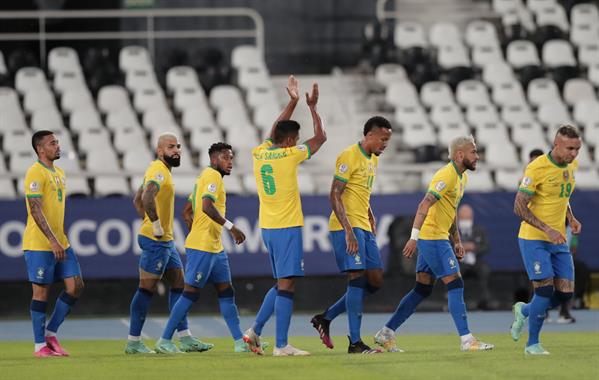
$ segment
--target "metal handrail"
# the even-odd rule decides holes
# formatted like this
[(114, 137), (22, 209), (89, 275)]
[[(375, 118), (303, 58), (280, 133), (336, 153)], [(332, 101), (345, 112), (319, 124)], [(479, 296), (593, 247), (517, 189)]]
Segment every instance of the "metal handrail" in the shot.
[[(147, 39), (147, 45), (153, 61), (155, 57), (154, 39), (177, 39), (192, 38), (205, 39), (228, 38), (254, 38), (257, 49), (264, 55), (265, 47), (264, 23), (260, 14), (253, 9), (234, 7), (232, 8), (184, 8), (129, 10), (79, 10), (57, 11), (8, 11), (0, 12), (0, 20), (37, 19), (39, 29), (38, 33), (0, 33), (0, 41), (15, 41), (40, 40), (40, 58), (45, 65), (46, 53), (46, 41), (59, 40), (102, 40)], [(92, 18), (146, 18), (146, 31), (84, 32), (46, 32), (46, 20), (53, 19), (78, 19)], [(249, 17), (254, 24), (254, 29), (192, 30), (154, 30), (155, 19), (168, 17)]]

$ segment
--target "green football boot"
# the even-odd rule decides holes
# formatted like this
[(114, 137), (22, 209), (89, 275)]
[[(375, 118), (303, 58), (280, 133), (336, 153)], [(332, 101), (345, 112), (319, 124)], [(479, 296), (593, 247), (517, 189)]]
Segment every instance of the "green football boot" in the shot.
[(180, 350), (184, 352), (202, 352), (207, 351), (213, 348), (215, 344), (202, 342), (198, 339), (191, 336), (185, 336), (179, 338), (180, 342)]
[(156, 352), (150, 349), (141, 341), (137, 341), (127, 340), (127, 343), (125, 349), (125, 353), (128, 354), (155, 354)]
[(550, 355), (550, 353), (543, 348), (540, 343), (538, 343), (525, 347), (524, 353), (526, 356), (533, 355)]
[(513, 306), (514, 320), (511, 326), (511, 336), (514, 341), (518, 341), (520, 339), (524, 326), (525, 322), (527, 318), (523, 315), (521, 309), (526, 304), (522, 302), (518, 302)]
[(155, 348), (156, 352), (162, 354), (178, 354), (183, 352), (170, 340), (169, 340), (161, 338), (156, 342)]

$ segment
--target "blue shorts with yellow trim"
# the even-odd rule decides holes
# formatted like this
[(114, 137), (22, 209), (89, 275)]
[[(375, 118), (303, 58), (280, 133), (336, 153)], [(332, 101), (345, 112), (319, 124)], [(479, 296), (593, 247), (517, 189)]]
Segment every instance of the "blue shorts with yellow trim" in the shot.
[(303, 244), (302, 231), (301, 226), (293, 227), (275, 229), (262, 229), (262, 235), (264, 243), (268, 251), (274, 278), (278, 279), (283, 278), (304, 276)]
[(416, 272), (423, 272), (432, 274), (436, 279), (459, 273), (459, 264), (449, 240), (428, 240), (420, 239), (417, 241), (418, 255), (416, 267)]
[(375, 235), (371, 232), (354, 226), (353, 230), (358, 242), (358, 253), (354, 255), (347, 254), (347, 250), (344, 230), (335, 231), (331, 231), (329, 235), (333, 247), (338, 268), (342, 272), (355, 270), (378, 269), (382, 269), (382, 263), (380, 258), (380, 254)]
[(198, 288), (202, 288), (208, 283), (216, 284), (225, 283), (231, 283), (231, 275), (228, 256), (224, 250), (218, 253), (214, 253), (188, 248), (186, 249), (185, 284)]
[(80, 266), (72, 248), (70, 247), (65, 250), (66, 258), (62, 261), (56, 261), (55, 257), (52, 251), (36, 251), (28, 250), (24, 251), (24, 255), (26, 263), (28, 275), (28, 280), (33, 283), (44, 284), (48, 284), (68, 278), (77, 276), (81, 276), (81, 271)]
[(142, 235), (138, 235), (138, 243), (142, 251), (139, 263), (139, 267), (144, 271), (158, 275), (163, 275), (166, 270), (179, 268), (183, 269), (182, 262), (173, 240), (167, 242), (157, 241)]
[(572, 281), (574, 280), (574, 269), (573, 258), (567, 244), (555, 244), (541, 240), (531, 240), (519, 238), (519, 247), (526, 271), (530, 280), (540, 280), (550, 278), (563, 278)]

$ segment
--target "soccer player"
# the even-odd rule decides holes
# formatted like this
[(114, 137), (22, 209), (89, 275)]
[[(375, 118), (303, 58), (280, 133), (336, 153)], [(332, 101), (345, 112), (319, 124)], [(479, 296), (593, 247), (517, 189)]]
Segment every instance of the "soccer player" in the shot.
[(518, 237), (521, 254), (529, 278), (533, 283), (534, 295), (530, 303), (526, 304), (519, 302), (515, 304), (513, 308), (515, 319), (511, 328), (511, 336), (516, 342), (520, 338), (526, 319), (529, 318), (529, 337), (524, 351), (525, 355), (546, 355), (550, 354), (540, 345), (539, 336), (547, 310), (568, 300), (572, 297), (574, 289), (574, 272), (573, 259), (566, 241), (566, 218), (574, 234), (579, 234), (582, 228), (581, 224), (574, 216), (569, 204), (569, 200), (574, 189), (575, 181), (574, 174), (578, 167), (577, 156), (582, 144), (579, 132), (574, 126), (564, 125), (557, 130), (552, 150), (548, 153), (537, 158), (527, 166), (515, 200), (514, 211), (522, 221)]
[[(56, 336), (57, 331), (83, 291), (84, 286), (78, 261), (70, 245), (64, 230), (64, 220), (66, 197), (65, 174), (62, 169), (54, 165), (54, 161), (60, 159), (60, 149), (59, 142), (51, 131), (44, 130), (33, 133), (32, 146), (39, 159), (28, 169), (24, 181), (28, 217), (23, 237), (23, 248), (28, 274), (28, 278), (32, 285), (32, 299), (30, 307), (33, 328), (35, 348), (34, 353), (35, 357), (69, 356), (68, 352), (62, 348)], [(51, 284), (62, 279), (65, 288), (56, 301), (55, 308), (48, 324), (46, 326), (46, 310)]]
[[(171, 169), (180, 165), (181, 146), (177, 137), (171, 133), (164, 133), (158, 137), (156, 152), (158, 159), (152, 162), (145, 173), (143, 183), (136, 193), (134, 199), (134, 205), (138, 213), (143, 219), (138, 238), (138, 244), (142, 250), (139, 266), (140, 279), (138, 288), (132, 300), (130, 310), (130, 330), (125, 350), (126, 354), (149, 353), (155, 353), (145, 346), (141, 340), (141, 333), (150, 302), (160, 279), (164, 276), (170, 285), (169, 300), (169, 310), (174, 305), (181, 295), (183, 290), (183, 269), (180, 257), (175, 247), (173, 233), (174, 203), (174, 186), (171, 174)], [(182, 351), (204, 351), (210, 349), (212, 345), (204, 343), (192, 337), (185, 317), (177, 327)]]
[[(464, 193), (467, 180), (466, 170), (475, 170), (479, 158), (475, 142), (472, 136), (464, 136), (453, 139), (449, 148), (450, 162), (434, 174), (424, 199), (419, 204), (413, 224), (411, 235), (403, 250), (403, 255), (410, 259), (418, 248), (415, 287), (401, 300), (395, 312), (386, 324), (374, 337), (375, 342), (390, 352), (400, 351), (396, 345), (394, 331), (414, 313), (418, 305), (432, 293), (435, 280), (440, 278), (448, 290), (448, 308), (460, 336), (462, 351), (474, 351), (491, 350), (495, 346), (476, 339), (469, 331), (463, 293), (464, 284), (460, 274), (458, 259), (462, 259), (465, 252), (461, 242), (458, 227), (456, 210)], [(453, 250), (450, 242), (450, 238), (453, 244)]]
[(230, 175), (233, 165), (234, 154), (230, 145), (220, 142), (214, 144), (209, 148), (210, 166), (204, 169), (197, 179), (193, 190), (183, 210), (183, 217), (190, 229), (185, 244), (187, 259), (185, 273), (185, 286), (182, 295), (173, 307), (161, 339), (156, 344), (156, 351), (160, 353), (176, 353), (180, 352), (171, 340), (176, 328), (185, 317), (193, 304), (199, 299), (200, 291), (208, 282), (214, 284), (217, 292), (221, 313), (233, 337), (235, 352), (250, 352), (248, 344), (244, 342), (239, 323), (238, 311), (235, 302), (228, 257), (221, 242), (221, 235), (223, 226), (229, 231), (235, 243), (240, 245), (245, 239), (245, 234), (225, 218), (226, 202), (226, 193), (222, 176)]
[(379, 353), (379, 349), (372, 349), (361, 341), (360, 330), (364, 294), (373, 294), (382, 286), (383, 274), (379, 251), (376, 241), (376, 221), (369, 202), (378, 164), (378, 157), (386, 149), (392, 133), (392, 127), (384, 117), (372, 117), (365, 123), (363, 131), (364, 138), (359, 142), (348, 147), (337, 157), (335, 173), (330, 192), (332, 211), (329, 224), (330, 236), (339, 270), (343, 273), (347, 273), (348, 284), (346, 293), (323, 313), (313, 317), (311, 322), (318, 332), (323, 343), (329, 348), (333, 348), (333, 343), (329, 335), (330, 322), (338, 315), (347, 310), (349, 325), (349, 344), (348, 353)]
[(276, 345), (273, 350), (273, 356), (302, 356), (309, 355), (308, 351), (299, 350), (288, 343), (288, 333), (292, 311), (296, 277), (304, 276), (302, 231), (303, 217), (297, 179), (297, 172), (299, 164), (314, 155), (326, 141), (326, 135), (316, 108), (318, 100), (318, 85), (314, 84), (310, 95), (306, 92), (306, 99), (314, 124), (314, 136), (298, 146), (300, 124), (290, 119), (299, 100), (298, 81), (291, 75), (288, 81), (287, 89), (290, 99), (284, 110), (275, 122), (265, 142), (253, 150), (253, 163), (260, 204), (259, 215), (259, 224), (262, 230), (262, 236), (269, 255), (274, 278), (278, 280), (276, 285), (267, 292), (253, 327), (245, 331), (244, 338), (254, 353), (264, 354), (259, 340), (263, 326), (274, 312), (276, 316)]

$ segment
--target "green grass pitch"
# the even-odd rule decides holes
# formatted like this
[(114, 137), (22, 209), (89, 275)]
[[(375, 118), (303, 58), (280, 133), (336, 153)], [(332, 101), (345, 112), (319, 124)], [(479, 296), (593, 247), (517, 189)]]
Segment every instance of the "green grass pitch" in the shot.
[[(599, 332), (587, 333), (546, 333), (542, 336), (544, 346), (553, 354), (545, 357), (523, 357), (523, 342), (514, 343), (507, 334), (480, 335), (481, 339), (495, 344), (496, 348), (491, 352), (463, 353), (459, 351), (458, 340), (455, 335), (408, 335), (399, 337), (400, 347), (406, 349), (405, 353), (387, 353), (375, 355), (347, 355), (346, 337), (335, 337), (336, 349), (327, 350), (316, 337), (291, 337), (292, 344), (312, 352), (311, 357), (282, 358), (272, 357), (270, 348), (265, 356), (259, 357), (250, 353), (238, 354), (232, 353), (232, 339), (205, 339), (217, 345), (211, 352), (185, 354), (173, 356), (156, 355), (128, 356), (123, 353), (124, 341), (109, 340), (97, 341), (64, 341), (63, 345), (73, 355), (68, 358), (37, 359), (32, 356), (32, 342), (0, 342), (0, 379), (111, 379), (261, 379), (268, 380), (309, 379), (330, 380), (365, 379), (599, 379)], [(273, 337), (267, 337), (266, 341), (273, 342)]]

